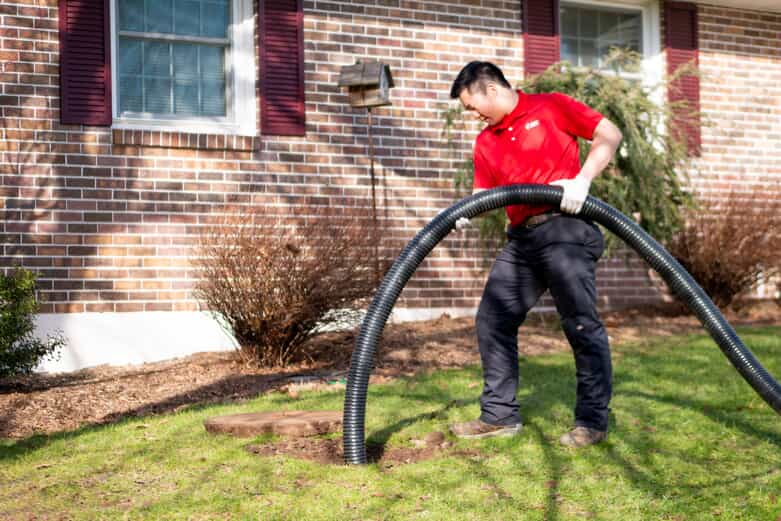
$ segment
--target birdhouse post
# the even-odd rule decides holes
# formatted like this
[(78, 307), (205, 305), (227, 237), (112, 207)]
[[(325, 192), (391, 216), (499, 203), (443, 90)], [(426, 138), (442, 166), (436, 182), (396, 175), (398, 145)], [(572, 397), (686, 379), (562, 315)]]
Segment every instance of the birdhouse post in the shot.
[[(340, 71), (338, 86), (348, 88), (348, 101), (351, 107), (366, 107), (368, 114), (368, 127), (367, 131), (370, 165), (372, 208), (372, 215), (375, 238), (380, 237), (378, 233), (376, 203), (372, 125), (372, 108), (391, 104), (390, 97), (390, 90), (394, 85), (389, 65), (379, 62), (359, 62), (353, 65), (343, 66)], [(375, 243), (375, 275), (379, 281), (379, 259)]]

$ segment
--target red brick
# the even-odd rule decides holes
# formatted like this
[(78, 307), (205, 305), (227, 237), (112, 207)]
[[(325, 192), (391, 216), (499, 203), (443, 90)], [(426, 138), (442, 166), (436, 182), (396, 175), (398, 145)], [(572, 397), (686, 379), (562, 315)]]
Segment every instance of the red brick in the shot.
[(86, 305), (86, 312), (115, 312), (115, 305), (112, 303), (98, 303), (94, 304), (90, 303)]
[(144, 311), (144, 305), (141, 303), (132, 303), (118, 302), (114, 304), (116, 312), (139, 312)]
[(67, 303), (57, 304), (54, 305), (54, 313), (71, 313), (84, 312), (85, 310), (84, 304), (80, 303), (72, 302)]

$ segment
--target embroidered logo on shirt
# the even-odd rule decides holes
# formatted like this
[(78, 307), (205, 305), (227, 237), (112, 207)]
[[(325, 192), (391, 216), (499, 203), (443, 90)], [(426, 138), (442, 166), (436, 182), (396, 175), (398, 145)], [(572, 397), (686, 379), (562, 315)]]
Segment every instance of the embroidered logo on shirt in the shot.
[(525, 124), (525, 129), (528, 131), (538, 126), (539, 126), (539, 120), (534, 120)]

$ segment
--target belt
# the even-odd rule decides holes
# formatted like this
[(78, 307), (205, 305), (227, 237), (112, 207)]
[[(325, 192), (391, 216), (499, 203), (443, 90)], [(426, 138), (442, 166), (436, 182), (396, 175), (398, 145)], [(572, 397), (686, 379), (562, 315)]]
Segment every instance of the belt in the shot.
[(525, 219), (519, 226), (531, 229), (536, 227), (552, 219), (561, 215), (561, 212), (555, 211), (550, 211), (531, 216)]

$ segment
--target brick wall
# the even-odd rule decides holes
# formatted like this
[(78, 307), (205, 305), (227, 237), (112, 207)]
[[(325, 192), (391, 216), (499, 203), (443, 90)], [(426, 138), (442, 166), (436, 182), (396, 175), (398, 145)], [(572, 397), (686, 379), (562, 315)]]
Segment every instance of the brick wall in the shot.
[[(766, 13), (702, 5), (699, 10), (701, 90), (701, 103), (705, 124), (702, 131), (703, 151), (701, 159), (695, 163), (690, 175), (697, 190), (705, 198), (718, 199), (734, 188), (749, 200), (778, 197), (781, 192), (781, 13)], [(775, 284), (764, 284), (759, 289), (758, 295), (764, 297), (776, 297), (778, 290)]]
[(696, 182), (703, 192), (714, 193), (722, 192), (737, 181), (745, 191), (765, 190), (774, 183), (781, 182), (781, 74), (781, 14), (776, 14), (703, 6), (700, 11), (700, 59), (702, 98), (702, 109), (710, 124), (703, 128), (703, 155), (694, 174)]
[[(450, 83), (469, 56), (499, 62), (509, 78), (521, 78), (523, 58), (519, 3), (498, 1), (404, 2), (385, 8), (386, 2), (305, 2), (307, 136), (300, 138), (208, 136), (59, 125), (57, 2), (53, 0), (0, 1), (0, 105), (2, 112), (0, 195), (3, 199), (1, 268), (19, 264), (39, 271), (44, 313), (112, 311), (184, 311), (200, 309), (191, 292), (195, 279), (189, 260), (198, 231), (232, 206), (259, 205), (300, 208), (306, 205), (367, 203), (370, 194), (365, 111), (348, 108), (345, 95), (336, 86), (339, 68), (360, 58), (376, 58), (391, 65), (396, 87), (392, 92), (393, 106), (374, 111), (375, 168), (380, 180), (378, 196), (390, 250), (396, 250), (441, 209), (455, 201), (452, 177), (456, 165), (468, 157), (478, 128), (474, 122), (463, 125), (457, 154), (448, 153), (441, 132), (441, 111), (447, 106)], [(781, 178), (781, 136), (778, 129), (781, 95), (780, 16), (703, 6), (700, 14), (703, 111), (720, 124), (703, 131), (703, 154), (694, 177), (702, 190), (717, 191), (733, 179), (759, 186)], [(402, 296), (400, 306), (410, 308), (474, 308), (488, 267), (474, 230), (447, 238), (423, 264)], [(604, 305), (617, 306), (656, 298), (656, 292), (648, 283), (644, 264), (634, 257), (603, 260), (598, 276)]]

